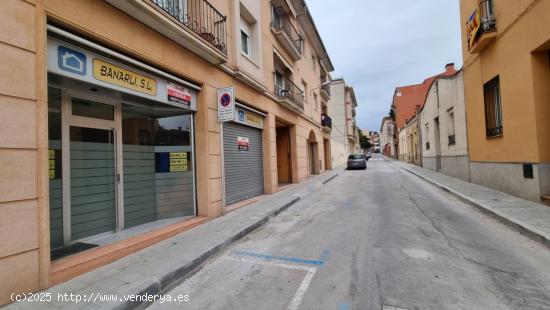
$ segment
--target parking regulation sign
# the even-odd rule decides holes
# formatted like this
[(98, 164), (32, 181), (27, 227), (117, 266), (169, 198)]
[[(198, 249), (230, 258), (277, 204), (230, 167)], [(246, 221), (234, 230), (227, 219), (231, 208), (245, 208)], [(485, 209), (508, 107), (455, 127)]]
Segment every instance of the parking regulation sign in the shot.
[(218, 90), (218, 122), (226, 122), (234, 120), (235, 104), (234, 97), (234, 87), (227, 87)]

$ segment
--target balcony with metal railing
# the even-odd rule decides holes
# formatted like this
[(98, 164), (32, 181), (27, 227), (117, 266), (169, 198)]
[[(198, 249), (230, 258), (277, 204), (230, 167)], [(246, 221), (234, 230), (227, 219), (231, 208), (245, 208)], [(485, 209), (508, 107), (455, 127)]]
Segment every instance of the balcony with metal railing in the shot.
[(322, 114), (321, 117), (321, 124), (324, 130), (329, 131), (333, 130), (332, 129), (332, 120), (328, 115), (324, 114)]
[[(289, 108), (301, 113), (304, 109), (304, 105), (303, 98), (304, 96), (303, 91), (288, 78), (286, 77), (276, 76), (275, 80), (274, 91), (275, 96), (281, 101), (279, 102)], [(277, 81), (281, 81), (278, 83)], [(273, 74), (276, 75), (276, 73)]]
[(228, 62), (227, 47), (227, 17), (221, 13), (211, 4), (206, 0), (157, 0), (135, 1), (105, 0), (113, 6), (181, 45), (210, 62), (216, 64)]
[(327, 85), (322, 85), (320, 89), (320, 94), (326, 101), (330, 100), (330, 84), (325, 84)]
[(298, 60), (302, 57), (303, 51), (304, 40), (302, 35), (300, 34), (292, 23), (288, 15), (282, 7), (273, 7), (272, 21), (271, 25), (271, 29), (275, 36), (279, 42), (287, 51), (294, 61)]
[(151, 0), (151, 2), (178, 21), (180, 25), (192, 31), (221, 52), (227, 55), (226, 35), (226, 24), (227, 18), (222, 14), (206, 0), (185, 0), (181, 2), (177, 0)]
[(496, 37), (496, 29), (497, 31), (495, 13), (493, 7), (493, 0), (482, 0), (479, 4), (467, 23), (468, 35), (468, 48), (471, 53), (479, 53), (485, 49)]

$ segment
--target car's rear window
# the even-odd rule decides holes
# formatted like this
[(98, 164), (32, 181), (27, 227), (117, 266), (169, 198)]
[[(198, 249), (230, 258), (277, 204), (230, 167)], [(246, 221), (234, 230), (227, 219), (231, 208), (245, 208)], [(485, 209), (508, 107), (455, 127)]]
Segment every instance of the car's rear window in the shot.
[(349, 155), (348, 159), (362, 159), (364, 158), (363, 155)]

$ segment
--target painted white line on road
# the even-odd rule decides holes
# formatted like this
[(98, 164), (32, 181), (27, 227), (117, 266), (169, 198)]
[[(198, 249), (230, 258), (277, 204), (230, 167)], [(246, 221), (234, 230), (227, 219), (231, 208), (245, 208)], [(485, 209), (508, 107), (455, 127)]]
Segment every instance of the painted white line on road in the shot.
[(305, 295), (305, 294), (309, 287), (314, 275), (315, 275), (316, 269), (315, 267), (313, 271), (308, 271), (306, 275), (300, 285), (293, 298), (291, 303), (287, 309), (290, 310), (297, 310)]
[(230, 260), (240, 262), (244, 262), (261, 265), (283, 268), (287, 269), (296, 270), (306, 271), (306, 274), (287, 309), (290, 310), (297, 310), (303, 299), (306, 293), (317, 270), (317, 268), (313, 267), (298, 265), (293, 265), (268, 261), (240, 258), (229, 256), (223, 258)]

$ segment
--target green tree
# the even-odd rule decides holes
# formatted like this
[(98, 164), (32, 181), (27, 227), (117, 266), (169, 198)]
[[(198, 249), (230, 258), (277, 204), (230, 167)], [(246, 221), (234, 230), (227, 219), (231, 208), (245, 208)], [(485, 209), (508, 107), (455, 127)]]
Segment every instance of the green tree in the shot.
[(395, 112), (393, 108), (390, 108), (389, 115), (392, 119), (392, 121), (395, 121)]
[(360, 146), (362, 150), (367, 150), (371, 148), (372, 144), (370, 142), (370, 138), (363, 134), (363, 132), (359, 129), (358, 128)]

